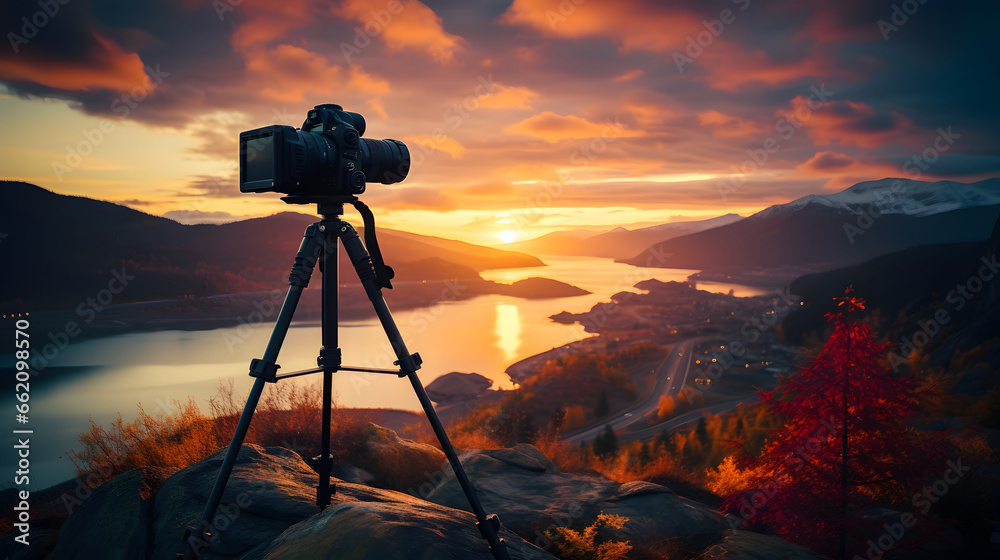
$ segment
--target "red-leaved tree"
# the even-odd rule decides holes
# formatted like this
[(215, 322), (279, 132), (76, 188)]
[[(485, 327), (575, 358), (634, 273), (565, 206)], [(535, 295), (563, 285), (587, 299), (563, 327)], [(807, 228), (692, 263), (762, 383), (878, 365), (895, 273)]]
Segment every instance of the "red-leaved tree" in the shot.
[(886, 346), (873, 341), (870, 328), (853, 317), (865, 306), (848, 288), (836, 312), (827, 314), (835, 329), (819, 354), (795, 375), (781, 380), (773, 392), (761, 392), (762, 402), (785, 421), (785, 425), (772, 431), (758, 457), (743, 456), (738, 464), (751, 476), (749, 489), (726, 497), (722, 509), (743, 519), (741, 526), (751, 525), (772, 530), (787, 540), (842, 559), (863, 551), (873, 530), (860, 514), (872, 506), (906, 507), (914, 492), (940, 473), (945, 463), (944, 435), (918, 431), (908, 424), (918, 405), (910, 379), (897, 377), (878, 362)]

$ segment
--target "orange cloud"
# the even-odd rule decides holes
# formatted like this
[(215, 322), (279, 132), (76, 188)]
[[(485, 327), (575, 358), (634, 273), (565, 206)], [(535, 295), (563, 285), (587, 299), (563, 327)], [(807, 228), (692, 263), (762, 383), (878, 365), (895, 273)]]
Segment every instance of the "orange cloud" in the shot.
[(498, 109), (511, 108), (529, 108), (533, 100), (538, 97), (538, 93), (526, 87), (518, 86), (505, 86), (499, 83), (493, 83), (492, 86), (493, 91), (482, 95), (478, 98), (481, 106), (485, 108), (494, 108)]
[(593, 123), (583, 118), (572, 115), (562, 116), (549, 111), (545, 111), (505, 128), (504, 132), (510, 134), (522, 134), (537, 137), (549, 143), (554, 143), (567, 139), (606, 137), (610, 138), (642, 135), (643, 131), (629, 130), (618, 123)]
[(137, 53), (126, 53), (114, 42), (94, 32), (92, 36), (95, 42), (84, 63), (62, 60), (55, 58), (42, 61), (22, 55), (18, 56), (0, 58), (0, 73), (5, 81), (14, 82), (21, 81), (32, 82), (57, 89), (76, 91), (88, 91), (96, 89), (109, 89), (117, 91), (125, 91), (148, 82), (142, 61)]
[(323, 55), (290, 45), (279, 45), (273, 48), (263, 49), (247, 59), (246, 67), (248, 79), (254, 84), (266, 84), (258, 90), (262, 96), (276, 101), (297, 102), (303, 100), (309, 92), (313, 92), (327, 97), (331, 90), (335, 90), (340, 78), (340, 67), (329, 63)]
[(703, 126), (708, 126), (711, 130), (714, 137), (724, 138), (743, 137), (756, 133), (764, 132), (770, 130), (765, 126), (759, 125), (751, 120), (727, 114), (714, 110), (697, 113), (699, 123)]
[(243, 52), (256, 46), (287, 37), (290, 30), (303, 27), (313, 22), (317, 15), (312, 8), (317, 4), (312, 0), (281, 0), (274, 2), (244, 2), (238, 6), (233, 16), (238, 21), (230, 40), (234, 48), (238, 51)]
[(676, 8), (656, 14), (649, 14), (649, 6), (641, 6), (629, 1), (576, 3), (565, 0), (515, 0), (499, 19), (501, 23), (529, 26), (548, 36), (568, 38), (609, 38), (620, 44), (622, 51), (639, 50), (662, 52), (683, 46), (686, 36), (702, 30), (700, 17), (695, 13)]
[(866, 148), (880, 147), (889, 144), (904, 144), (920, 146), (914, 134), (918, 128), (912, 119), (893, 111), (880, 113), (866, 103), (847, 100), (830, 101), (820, 110), (808, 111), (810, 100), (801, 94), (792, 100), (792, 114), (811, 114), (808, 119), (802, 121), (809, 136), (815, 144), (823, 146), (840, 145), (851, 145)]
[(827, 81), (831, 76), (842, 77), (847, 76), (847, 71), (838, 67), (827, 55), (820, 53), (803, 53), (800, 59), (777, 62), (763, 49), (750, 49), (745, 46), (717, 39), (714, 43), (705, 48), (702, 56), (693, 59), (692, 65), (705, 68), (707, 72), (695, 79), (703, 80), (713, 88), (734, 92), (749, 84), (761, 84), (771, 86), (787, 85), (811, 77)]
[(859, 163), (857, 159), (843, 154), (827, 150), (827, 151), (818, 152), (811, 158), (796, 168), (796, 169), (825, 172), (836, 171), (851, 167)]
[(865, 180), (869, 180), (874, 177), (900, 176), (900, 169), (885, 163), (871, 162), (864, 162), (857, 158), (830, 150), (816, 152), (812, 157), (795, 167), (798, 176), (805, 178), (826, 178), (827, 182), (823, 186), (824, 190), (839, 191)]
[(460, 159), (467, 149), (455, 139), (443, 134), (438, 134), (433, 136), (429, 134), (422, 134), (424, 135), (411, 136), (404, 138), (404, 142), (410, 147), (411, 153), (420, 152), (428, 154), (438, 151), (444, 152), (454, 159)]
[(641, 69), (637, 68), (635, 69), (629, 70), (620, 75), (615, 77), (614, 80), (616, 82), (623, 82), (630, 81), (636, 78), (641, 77), (645, 72)]
[(366, 92), (367, 95), (382, 95), (390, 93), (391, 89), (389, 82), (366, 72), (359, 64), (350, 64), (350, 76), (348, 80), (348, 84), (351, 89)]
[(635, 122), (646, 128), (659, 128), (670, 119), (674, 118), (679, 113), (687, 113), (686, 109), (677, 107), (676, 102), (664, 94), (643, 89), (634, 89), (623, 95), (623, 107)]
[(347, 0), (333, 10), (338, 16), (366, 23), (373, 22), (378, 25), (379, 35), (389, 49), (394, 51), (411, 50), (423, 51), (431, 55), (434, 60), (442, 64), (454, 62), (456, 52), (462, 49), (465, 40), (444, 30), (442, 20), (431, 8), (416, 0), (401, 2), (401, 6), (394, 15), (385, 9), (383, 21), (378, 21), (373, 13), (371, 1), (363, 0)]

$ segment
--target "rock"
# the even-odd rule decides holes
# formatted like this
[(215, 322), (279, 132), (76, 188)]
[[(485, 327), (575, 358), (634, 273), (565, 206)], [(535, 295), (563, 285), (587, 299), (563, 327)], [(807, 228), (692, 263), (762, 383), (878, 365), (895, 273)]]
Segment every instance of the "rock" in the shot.
[(531, 299), (571, 297), (590, 294), (591, 292), (570, 284), (548, 278), (531, 277), (514, 282), (510, 285), (498, 284), (494, 290), (499, 294)]
[[(696, 533), (721, 533), (726, 529), (722, 516), (711, 507), (677, 496), (666, 487), (644, 482), (620, 484), (599, 476), (561, 473), (539, 450), (529, 445), (521, 444), (509, 449), (468, 452), (461, 456), (462, 463), (474, 486), (486, 512), (497, 514), (503, 524), (527, 540), (543, 546), (548, 540), (544, 532), (560, 527), (579, 530), (594, 523), (599, 513), (617, 514), (629, 518), (629, 522), (613, 536), (615, 540), (627, 540), (637, 543), (651, 539), (661, 540)], [(432, 502), (468, 511), (470, 507), (454, 475), (449, 471), (434, 487), (420, 496)]]
[[(310, 558), (390, 559), (395, 558), (490, 558), (486, 544), (480, 535), (471, 514), (428, 503), (403, 493), (333, 480), (338, 487), (328, 508), (321, 513), (314, 502), (318, 477), (298, 455), (285, 449), (245, 445), (241, 450), (216, 519), (218, 529), (210, 547), (202, 553), (201, 560), (228, 559), (248, 560)], [(178, 473), (165, 483), (156, 497), (152, 559), (172, 560), (180, 549), (184, 527), (197, 523), (217, 474), (225, 449)], [(554, 559), (505, 530), (513, 558), (548, 560)], [(392, 441), (393, 432), (379, 428), (373, 432), (385, 441)]]
[[(202, 560), (239, 557), (262, 543), (268, 543), (293, 524), (315, 515), (319, 510), (315, 503), (318, 476), (295, 452), (279, 447), (265, 449), (254, 445), (243, 445), (213, 522), (215, 529), (211, 545), (201, 556)], [(164, 483), (154, 499), (155, 520), (153, 524), (154, 534), (152, 559), (173, 560), (182, 547), (182, 538), (187, 527), (197, 525), (218, 474), (226, 449), (221, 449), (209, 457), (179, 472)]]
[(424, 388), (430, 398), (437, 403), (448, 403), (454, 401), (473, 399), (489, 389), (494, 384), (492, 380), (476, 373), (469, 373), (451, 372), (435, 379)]
[[(344, 483), (339, 486), (333, 504), (323, 512), (291, 527), (269, 544), (245, 556), (242, 560), (297, 560), (302, 558), (338, 560), (344, 558), (355, 560), (458, 560), (493, 559), (486, 543), (475, 527), (475, 518), (472, 514), (433, 504), (394, 491), (380, 490)], [(500, 535), (505, 541), (511, 560), (555, 560), (554, 556), (526, 542), (506, 529), (501, 529)]]
[(790, 543), (779, 538), (741, 530), (729, 530), (723, 536), (721, 541), (705, 550), (696, 560), (808, 560), (825, 559), (826, 557), (799, 546)]
[(88, 559), (128, 559), (148, 557), (153, 513), (153, 496), (165, 477), (167, 473), (158, 469), (136, 469), (117, 476), (98, 487), (76, 507), (60, 528), (55, 549), (49, 558), (53, 560)]
[(0, 556), (6, 560), (44, 560), (55, 547), (61, 521), (49, 518), (32, 520), (29, 533), (28, 546), (19, 541), (15, 541), (16, 537), (24, 535), (16, 529), (0, 538)]
[[(201, 553), (201, 560), (351, 559), (355, 560), (472, 559), (492, 560), (485, 541), (478, 532), (468, 503), (448, 465), (427, 475), (418, 492), (429, 501), (396, 491), (334, 480), (337, 489), (328, 508), (320, 512), (314, 502), (318, 477), (298, 455), (286, 449), (243, 446), (215, 519), (211, 544)], [(703, 560), (817, 558), (814, 554), (779, 539), (746, 532), (727, 530), (721, 516), (711, 508), (677, 496), (666, 487), (646, 482), (617, 483), (597, 475), (561, 473), (537, 448), (522, 444), (511, 448), (463, 453), (463, 462), (487, 513), (498, 513), (512, 560), (556, 560), (545, 549), (553, 546), (546, 532), (562, 527), (580, 530), (593, 524), (601, 512), (629, 518), (621, 528), (603, 527), (600, 538), (630, 542), (639, 555), (678, 547)], [(170, 477), (151, 498), (158, 479), (146, 469), (123, 474), (97, 489), (63, 524), (51, 559), (144, 558), (171, 560), (182, 550), (185, 527), (198, 523), (226, 450), (222, 450)], [(386, 457), (404, 466), (410, 459), (404, 454), (419, 444), (400, 439), (393, 431), (370, 425), (367, 453), (370, 458)], [(40, 547), (29, 554), (8, 548), (12, 558), (42, 558)], [(55, 527), (40, 526), (36, 528), (55, 534)], [(10, 534), (0, 544), (10, 545)]]
[(441, 470), (447, 458), (439, 448), (401, 438), (394, 431), (369, 423), (365, 429), (366, 441), (348, 456), (342, 464), (336, 466), (332, 472), (336, 476), (355, 482), (393, 490), (406, 491), (418, 487), (426, 478), (428, 474)]

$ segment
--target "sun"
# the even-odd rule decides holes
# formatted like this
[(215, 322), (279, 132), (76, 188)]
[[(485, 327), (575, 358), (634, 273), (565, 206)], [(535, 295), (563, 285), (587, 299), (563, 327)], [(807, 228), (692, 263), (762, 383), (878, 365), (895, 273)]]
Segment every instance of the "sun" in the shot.
[(497, 233), (497, 237), (501, 240), (502, 243), (509, 243), (513, 242), (517, 240), (519, 236), (519, 232), (515, 230), (505, 230)]

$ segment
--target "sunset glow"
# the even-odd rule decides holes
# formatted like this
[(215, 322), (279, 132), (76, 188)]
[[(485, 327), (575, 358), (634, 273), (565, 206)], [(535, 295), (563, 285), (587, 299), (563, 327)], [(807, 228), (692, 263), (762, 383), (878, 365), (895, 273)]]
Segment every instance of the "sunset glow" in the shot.
[[(928, 3), (887, 37), (876, 22), (891, 16), (891, 2), (789, 5), (746, 1), (722, 2), (732, 17), (717, 38), (706, 31), (721, 9), (696, 2), (604, 2), (516, 1), (477, 7), (432, 1), (299, 0), (277, 3), (248, 0), (238, 3), (167, 2), (153, 18), (141, 2), (104, 13), (85, 3), (69, 3), (30, 39), (0, 53), (0, 111), (8, 134), (1, 141), (4, 178), (27, 180), (57, 192), (109, 200), (188, 223), (230, 221), (288, 210), (277, 194), (243, 195), (237, 189), (236, 141), (240, 131), (276, 123), (298, 126), (313, 104), (335, 102), (366, 115), (368, 138), (399, 138), (410, 147), (414, 165), (406, 181), (393, 186), (370, 184), (364, 197), (385, 226), (488, 244), (527, 239), (560, 229), (631, 227), (734, 213), (746, 215), (775, 204), (885, 176), (970, 181), (995, 175), (1000, 159), (981, 148), (995, 144), (995, 116), (945, 108), (981, 106), (993, 90), (990, 80), (957, 64), (926, 66), (925, 59), (968, 61), (957, 45), (924, 29), (950, 21), (971, 37), (986, 19)], [(514, 221), (497, 231), (496, 214), (507, 213)], [(934, 146), (948, 129), (958, 140)], [(6, 21), (17, 22), (22, 15), (5, 8)]]
[(519, 240), (519, 232), (515, 230), (505, 230), (498, 233), (497, 236), (501, 241), (503, 243), (510, 243)]

